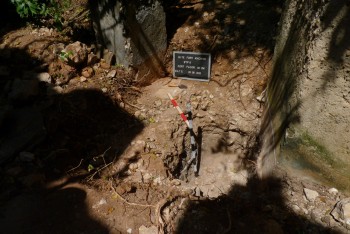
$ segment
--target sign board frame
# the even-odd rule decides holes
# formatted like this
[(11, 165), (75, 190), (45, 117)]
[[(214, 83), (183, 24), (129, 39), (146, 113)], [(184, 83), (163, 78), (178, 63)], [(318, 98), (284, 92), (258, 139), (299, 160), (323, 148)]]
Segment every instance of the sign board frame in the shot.
[(184, 79), (191, 80), (206, 82), (210, 82), (211, 72), (211, 54), (209, 53), (192, 52), (180, 51), (173, 51), (173, 77)]

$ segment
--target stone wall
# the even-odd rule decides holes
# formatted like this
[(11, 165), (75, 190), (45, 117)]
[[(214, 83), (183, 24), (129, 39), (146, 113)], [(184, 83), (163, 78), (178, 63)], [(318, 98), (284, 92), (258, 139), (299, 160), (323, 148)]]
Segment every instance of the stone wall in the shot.
[(284, 11), (280, 23), (280, 32), (275, 49), (273, 72), (268, 87), (266, 108), (261, 132), (262, 136), (262, 149), (258, 163), (259, 171), (261, 178), (269, 174), (278, 159), (281, 142), (295, 139), (305, 135), (330, 155), (334, 161), (340, 161), (350, 165), (350, 133), (350, 52), (350, 11), (348, 1), (342, 0), (334, 1), (290, 0), (285, 3)]
[(116, 64), (134, 68), (137, 72), (136, 79), (139, 83), (149, 83), (155, 78), (164, 76), (165, 70), (163, 63), (164, 56), (166, 51), (167, 43), (167, 39), (165, 23), (165, 13), (160, 1), (156, 0), (145, 1), (145, 0), (136, 1), (116, 0), (118, 1), (106, 0), (91, 0), (90, 2), (97, 40), (103, 47), (108, 49), (114, 53), (116, 57)]

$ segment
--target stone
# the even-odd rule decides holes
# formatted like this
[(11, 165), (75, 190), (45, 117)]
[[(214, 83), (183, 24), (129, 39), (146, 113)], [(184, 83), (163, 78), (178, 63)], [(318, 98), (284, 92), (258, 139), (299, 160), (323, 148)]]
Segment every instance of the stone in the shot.
[(181, 184), (181, 180), (175, 179), (171, 181), (171, 184), (175, 186), (180, 186)]
[(201, 197), (203, 193), (199, 187), (196, 187), (194, 190), (194, 196), (199, 197)]
[(149, 173), (147, 173), (143, 175), (143, 179), (145, 183), (149, 183), (152, 178), (152, 175)]
[(300, 210), (300, 207), (295, 204), (294, 204), (290, 207), (292, 208), (294, 212), (300, 212), (301, 208)]
[(138, 168), (142, 168), (140, 167), (144, 166), (144, 160), (142, 158), (140, 159), (139, 160), (137, 163)]
[(66, 46), (62, 53), (66, 53), (68, 57), (68, 64), (69, 64), (75, 67), (78, 66), (82, 66), (80, 65), (86, 64), (88, 56), (88, 52), (87, 47), (86, 45), (78, 41), (75, 42), (70, 44)]
[(106, 77), (108, 78), (112, 78), (116, 77), (116, 70), (112, 70), (110, 71), (109, 71)]
[(100, 63), (100, 67), (103, 69), (107, 69), (105, 70), (110, 69), (111, 66), (102, 59), (101, 59)]
[(350, 228), (350, 198), (347, 198), (343, 199), (338, 202), (337, 203), (331, 212), (332, 217), (337, 221), (341, 223), (346, 226), (347, 225), (349, 225)]
[(142, 225), (139, 229), (139, 234), (157, 234), (158, 232), (158, 228), (155, 226), (145, 227), (147, 226)]
[(161, 185), (162, 183), (162, 178), (159, 176), (153, 180), (153, 184), (156, 185)]
[(158, 101), (154, 101), (156, 102), (154, 103), (156, 107), (160, 107), (162, 105), (162, 101), (160, 100), (156, 100)]
[(83, 76), (80, 77), (80, 82), (84, 82), (87, 81), (87, 78)]
[(102, 57), (105, 62), (106, 63), (110, 66), (114, 65), (115, 63), (115, 57), (113, 53), (107, 49), (106, 48), (103, 52), (103, 57)]
[(87, 67), (83, 69), (81, 74), (83, 74), (81, 75), (87, 78), (91, 78), (94, 74), (94, 71), (91, 67)]
[(326, 226), (330, 226), (331, 224), (331, 218), (328, 214), (327, 216), (323, 216), (321, 219), (322, 222), (326, 224), (328, 225)]
[(136, 171), (134, 170), (138, 169), (138, 164), (136, 163), (132, 163), (129, 165), (129, 169), (132, 171)]
[(100, 59), (99, 60), (98, 56), (92, 53), (89, 53), (88, 56), (87, 61), (87, 65), (89, 66), (93, 66), (94, 64), (98, 63)]
[(40, 82), (51, 83), (52, 81), (50, 74), (46, 72), (41, 72), (43, 73), (38, 73), (37, 76), (37, 78)]
[(331, 188), (327, 191), (332, 195), (334, 195), (334, 196), (338, 194), (339, 191), (335, 188)]
[(307, 200), (311, 202), (315, 201), (315, 199), (319, 196), (318, 192), (310, 189), (304, 188), (304, 194)]
[(108, 89), (107, 88), (103, 88), (101, 89), (103, 93), (107, 93), (108, 91)]
[(103, 205), (107, 204), (107, 200), (105, 198), (101, 198), (98, 202), (93, 205), (92, 208), (95, 209)]
[(24, 101), (39, 94), (39, 81), (35, 79), (29, 80), (27, 80), (15, 79), (12, 84), (11, 90), (9, 94), (9, 98), (14, 101)]

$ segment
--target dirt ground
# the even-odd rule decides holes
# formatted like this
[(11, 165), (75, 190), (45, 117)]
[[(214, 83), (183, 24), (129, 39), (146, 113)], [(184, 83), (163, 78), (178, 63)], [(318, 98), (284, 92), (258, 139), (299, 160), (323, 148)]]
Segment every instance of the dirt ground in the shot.
[[(12, 158), (1, 164), (0, 197), (0, 224), (2, 233), (249, 233), (346, 233), (346, 229), (334, 220), (330, 214), (335, 202), (344, 197), (341, 193), (330, 193), (326, 187), (304, 178), (297, 178), (278, 167), (273, 178), (260, 182), (255, 176), (256, 157), (259, 152), (259, 126), (264, 108), (261, 94), (266, 86), (272, 63), (273, 48), (277, 25), (282, 5), (273, 1), (222, 1), (207, 2), (183, 1), (173, 1), (165, 5), (168, 21), (169, 46), (165, 63), (169, 73), (172, 74), (172, 51), (179, 50), (209, 52), (212, 57), (211, 79), (209, 83), (163, 77), (147, 87), (139, 87), (134, 83), (132, 71), (117, 65), (110, 65), (103, 60), (77, 66), (71, 66), (58, 57), (62, 48), (78, 39), (87, 45), (86, 50), (91, 54), (96, 54), (96, 48), (83, 31), (90, 28), (87, 23), (63, 32), (45, 27), (38, 28), (30, 25), (3, 32), (0, 45), (1, 107), (10, 106), (15, 110), (25, 107), (38, 108), (45, 128), (45, 139), (34, 146), (26, 146)], [(180, 107), (185, 111), (187, 102), (191, 102), (194, 129), (199, 143), (199, 172), (196, 176), (191, 167), (186, 170), (189, 146), (189, 132), (168, 98), (168, 92), (176, 99)], [(12, 89), (17, 79), (24, 80), (33, 73), (49, 73), (50, 79), (40, 80), (37, 91), (24, 100), (14, 95)], [(310, 201), (305, 198), (303, 188), (308, 188), (318, 191), (320, 195), (316, 200)], [(0, 118), (3, 130), (6, 122)]]

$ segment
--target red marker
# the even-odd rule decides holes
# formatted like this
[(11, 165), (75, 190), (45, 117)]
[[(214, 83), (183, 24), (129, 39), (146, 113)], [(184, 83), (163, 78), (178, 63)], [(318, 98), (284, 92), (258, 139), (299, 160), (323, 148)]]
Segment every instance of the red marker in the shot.
[(175, 108), (176, 108), (180, 115), (183, 120), (190, 129), (190, 125), (189, 122), (187, 118), (181, 109), (178, 105), (176, 101), (172, 96), (172, 95), (168, 93), (169, 99), (170, 97), (171, 102)]

